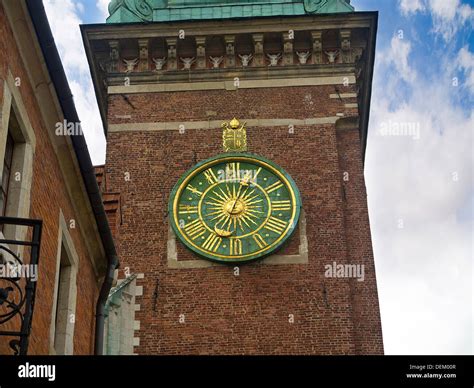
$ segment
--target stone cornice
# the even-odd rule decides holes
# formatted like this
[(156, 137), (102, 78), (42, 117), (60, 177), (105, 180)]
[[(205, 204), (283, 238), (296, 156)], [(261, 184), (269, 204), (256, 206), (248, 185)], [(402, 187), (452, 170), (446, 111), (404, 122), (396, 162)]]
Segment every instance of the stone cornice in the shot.
[(345, 14), (326, 14), (291, 17), (276, 17), (218, 21), (206, 20), (163, 23), (145, 23), (82, 25), (81, 29), (105, 128), (107, 128), (107, 94), (115, 87), (122, 85), (140, 89), (140, 85), (145, 85), (151, 92), (156, 89), (148, 86), (153, 83), (161, 91), (175, 91), (174, 83), (189, 83), (187, 90), (196, 90), (196, 83), (221, 82), (247, 82), (258, 80), (344, 76), (354, 76), (358, 96), (361, 137), (365, 153), (365, 147), (375, 46), (375, 36), (378, 14), (374, 12), (358, 12)]
[[(298, 65), (271, 68), (269, 67), (230, 68), (212, 69), (194, 69), (191, 71), (163, 71), (159, 72), (153, 71), (131, 73), (129, 74), (121, 72), (111, 73), (107, 73), (107, 83), (108, 87), (121, 86), (132, 89), (134, 86), (155, 84), (160, 87), (166, 85), (187, 83), (190, 85), (194, 83), (213, 82), (220, 82), (233, 83), (238, 81), (241, 84), (251, 81), (260, 80), (284, 80), (296, 79), (296, 85), (305, 84), (305, 79), (321, 78), (321, 83), (310, 82), (311, 85), (324, 84), (343, 84), (346, 76), (348, 84), (354, 84), (354, 80), (355, 64), (315, 65), (311, 64), (303, 67)], [(126, 77), (131, 85), (124, 86)], [(242, 87), (240, 84), (231, 89), (236, 89)], [(329, 78), (332, 80), (328, 82), (324, 81)], [(195, 88), (189, 85), (189, 89)]]

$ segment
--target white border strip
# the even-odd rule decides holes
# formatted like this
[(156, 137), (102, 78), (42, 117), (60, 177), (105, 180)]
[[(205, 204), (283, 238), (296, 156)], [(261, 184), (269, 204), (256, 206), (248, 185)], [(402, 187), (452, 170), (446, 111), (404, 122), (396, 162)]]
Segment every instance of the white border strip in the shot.
[[(157, 83), (149, 84), (110, 86), (108, 88), (108, 94), (158, 93), (163, 92), (193, 91), (206, 90), (232, 90), (254, 88), (271, 88), (280, 87), (303, 86), (334, 85), (338, 85), (355, 84), (355, 75), (347, 75), (323, 77), (301, 78), (296, 78), (246, 80), (239, 76), (237, 80), (198, 82)], [(124, 82), (129, 75), (124, 74)]]
[[(211, 121), (198, 121), (176, 122), (163, 122), (141, 123), (109, 124), (108, 129), (108, 133), (117, 132), (130, 132), (153, 131), (178, 130), (183, 129), (188, 130), (195, 129), (199, 130), (204, 129), (212, 129), (221, 128), (222, 123), (226, 120), (213, 120)], [(328, 117), (301, 119), (242, 119), (239, 121), (247, 123), (247, 127), (264, 127), (287, 126), (293, 125), (294, 126), (320, 125), (327, 124), (334, 124), (341, 117), (337, 116)]]

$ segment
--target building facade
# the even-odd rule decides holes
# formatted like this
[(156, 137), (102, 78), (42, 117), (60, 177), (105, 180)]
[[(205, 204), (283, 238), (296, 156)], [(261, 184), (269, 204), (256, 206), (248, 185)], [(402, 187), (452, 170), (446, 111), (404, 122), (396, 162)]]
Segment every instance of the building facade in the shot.
[[(110, 16), (106, 24), (81, 26), (107, 139), (107, 156), (104, 171), (108, 191), (120, 197), (120, 219), (116, 224), (116, 242), (122, 265), (121, 280), (134, 274), (134, 307), (130, 309), (128, 333), (133, 336), (133, 353), (142, 354), (383, 354), (381, 324), (363, 171), (377, 25), (377, 12), (356, 12), (347, 0), (302, 1), (292, 0), (258, 1), (114, 1), (109, 6)], [(235, 225), (205, 230), (195, 214), (209, 211), (200, 200), (204, 192), (186, 183), (207, 184), (192, 174), (202, 168), (215, 160), (226, 160), (228, 148), (223, 140), (223, 123), (227, 123), (227, 130), (247, 141), (237, 143), (235, 136), (230, 145), (241, 159), (268, 166), (270, 181), (277, 175), (291, 183), (286, 187), (240, 177), (222, 201), (223, 216), (237, 221)], [(230, 192), (249, 185), (266, 197), (270, 220), (262, 221), (267, 234), (253, 235), (240, 246), (246, 226), (237, 226), (251, 201)], [(220, 185), (225, 179), (210, 177), (209, 183)], [(246, 263), (245, 250), (258, 252)], [(282, 220), (290, 208), (295, 210), (294, 217)], [(189, 194), (182, 203), (177, 198), (182, 191)], [(360, 277), (346, 269), (362, 270)], [(274, 245), (271, 239), (286, 242)], [(278, 200), (280, 194), (291, 199)]]
[[(27, 354), (31, 355), (66, 354), (92, 355), (103, 324), (97, 317), (102, 317), (115, 266), (114, 245), (91, 163), (68, 86), (41, 1), (2, 0), (0, 4), (0, 119), (1, 200), (0, 228), (0, 354)], [(7, 270), (19, 265), (26, 270), (15, 274)], [(25, 241), (33, 245), (17, 245)]]

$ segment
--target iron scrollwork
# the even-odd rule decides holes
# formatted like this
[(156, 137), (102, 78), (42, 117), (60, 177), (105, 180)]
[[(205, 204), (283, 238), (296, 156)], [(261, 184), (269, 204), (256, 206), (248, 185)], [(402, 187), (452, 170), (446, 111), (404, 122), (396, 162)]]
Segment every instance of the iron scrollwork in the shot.
[[(42, 221), (5, 217), (0, 217), (0, 225), (9, 225), (9, 227), (29, 227), (33, 229), (25, 235), (32, 237), (29, 241), (6, 239), (0, 239), (0, 337), (16, 337), (8, 342), (15, 355), (26, 355), (28, 351), (28, 343), (33, 315), (37, 278), (31, 277), (29, 272), (25, 268), (36, 268), (35, 272), (37, 273), (40, 249)], [(21, 260), (20, 255), (14, 247), (29, 247), (29, 260)], [(8, 330), (1, 330), (6, 326)]]

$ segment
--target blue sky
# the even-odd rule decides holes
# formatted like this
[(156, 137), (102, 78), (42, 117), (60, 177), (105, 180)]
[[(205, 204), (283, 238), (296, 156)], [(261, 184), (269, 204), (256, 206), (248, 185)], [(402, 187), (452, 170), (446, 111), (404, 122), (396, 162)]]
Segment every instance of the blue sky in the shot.
[[(380, 14), (376, 61), (365, 172), (382, 318), (386, 354), (473, 354), (473, 342), (473, 183), (474, 75), (473, 0), (352, 0), (357, 11), (378, 10)], [(93, 161), (98, 165), (105, 160), (105, 141), (78, 27), (78, 23), (100, 23), (106, 19), (108, 0), (44, 0), (52, 28), (70, 83)], [(408, 124), (412, 132), (401, 135), (393, 129)]]

